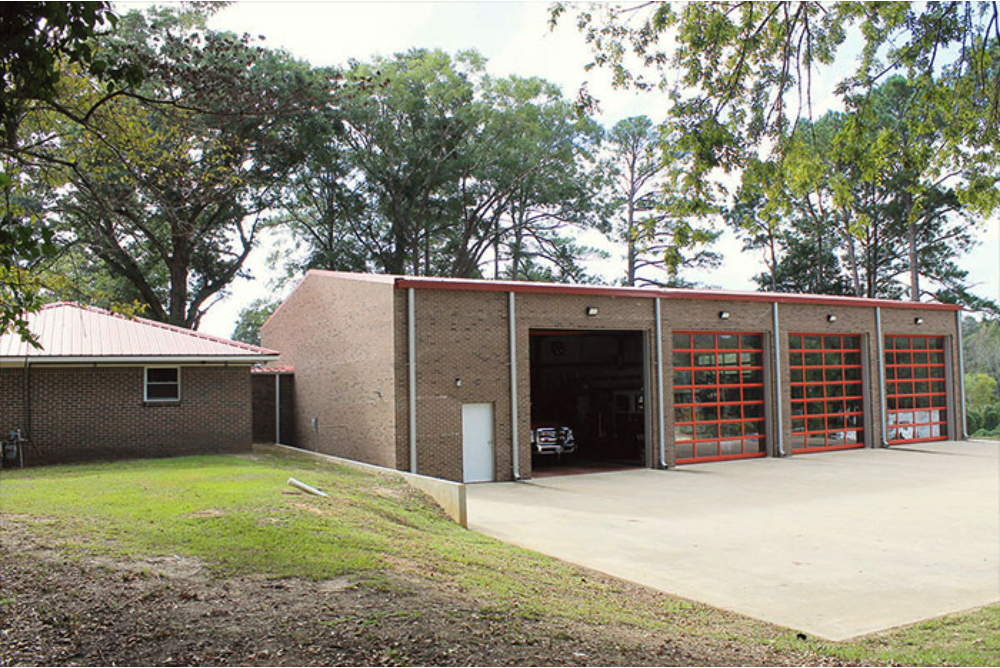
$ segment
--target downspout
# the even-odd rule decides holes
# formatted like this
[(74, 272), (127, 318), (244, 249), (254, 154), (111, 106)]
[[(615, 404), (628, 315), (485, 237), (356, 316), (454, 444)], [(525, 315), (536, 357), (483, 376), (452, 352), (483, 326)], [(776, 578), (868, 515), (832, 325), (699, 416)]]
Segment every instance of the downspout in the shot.
[(780, 345), (779, 322), (779, 312), (778, 301), (773, 301), (772, 306), (773, 330), (773, 357), (776, 416), (777, 423), (776, 436), (776, 441), (779, 457), (785, 457), (786, 453), (784, 448), (783, 433), (783, 420), (781, 382), (781, 364)]
[(281, 444), (281, 429), (280, 431), (281, 423), (280, 409), (281, 407), (280, 378), (280, 373), (275, 372), (275, 444)]
[(668, 468), (665, 455), (665, 430), (663, 384), (663, 363), (662, 359), (663, 345), (663, 337), (661, 317), (661, 298), (655, 298), (655, 329), (657, 349), (656, 356), (657, 407), (658, 431), (659, 461), (661, 468)]
[[(23, 407), (24, 415), (22, 423), (24, 426), (22, 437), (30, 441), (32, 438), (31, 392), (30, 373), (30, 363), (29, 358), (25, 355), (22, 379), (23, 401)], [(0, 434), (0, 438), (6, 436), (6, 434)]]
[(964, 375), (964, 349), (961, 318), (962, 310), (956, 311), (957, 344), (959, 368), (959, 402), (961, 433), (963, 441), (969, 439), (966, 412), (966, 401)]
[(518, 395), (517, 384), (518, 378), (517, 367), (515, 294), (512, 290), (508, 295), (509, 352), (510, 363), (509, 367), (510, 373), (511, 437), (513, 480), (520, 480), (519, 465), (519, 436)]
[(881, 438), (880, 436), (881, 447), (888, 447), (887, 432), (887, 424), (885, 388), (886, 388), (885, 373), (885, 363), (884, 340), (882, 329), (881, 311), (880, 307), (875, 307), (878, 363), (879, 395)]
[(408, 367), (408, 425), (410, 472), (417, 473), (417, 445), (416, 422), (416, 372), (415, 335), (415, 299), (414, 288), (407, 288), (407, 345)]

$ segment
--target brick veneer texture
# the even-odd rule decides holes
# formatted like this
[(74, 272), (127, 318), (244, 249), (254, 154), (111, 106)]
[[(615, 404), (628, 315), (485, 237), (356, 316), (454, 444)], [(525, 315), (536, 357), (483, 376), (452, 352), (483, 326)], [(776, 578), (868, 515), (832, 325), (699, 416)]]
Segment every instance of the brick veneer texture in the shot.
[[(461, 405), (465, 403), (493, 403), (495, 416), (494, 465), (497, 480), (512, 480), (507, 293), (416, 289), (415, 312), (417, 343), (418, 472), (456, 480), (461, 480)], [(878, 392), (878, 359), (874, 308), (795, 304), (779, 304), (781, 383), (776, 386), (773, 377), (773, 319), (771, 303), (666, 298), (662, 300), (664, 425), (665, 464), (674, 465), (672, 335), (674, 330), (741, 331), (763, 333), (765, 345), (769, 454), (777, 454), (775, 392), (780, 396), (785, 452), (790, 454), (791, 412), (788, 361), (788, 337), (790, 333), (861, 333), (865, 350), (866, 433), (872, 445), (881, 443), (881, 405)], [(530, 477), (530, 357), (528, 341), (532, 329), (641, 331), (647, 343), (646, 401), (647, 465), (658, 467), (655, 305), (649, 298), (518, 293), (515, 298), (517, 343), (519, 476)], [(947, 336), (946, 347), (953, 368), (949, 378), (950, 406), (957, 402), (957, 357), (954, 351), (955, 313), (915, 309), (882, 308), (883, 334), (930, 334)], [(401, 461), (406, 461), (407, 428), (406, 309), (405, 291), (399, 290), (396, 301), (397, 379), (397, 450)], [(956, 410), (950, 412), (949, 434), (958, 433)], [(597, 307), (598, 316), (586, 316), (587, 307)], [(729, 320), (719, 319), (719, 311), (729, 311)], [(917, 313), (925, 319), (922, 325), (913, 323)], [(838, 315), (834, 323), (826, 319), (830, 313)]]
[(281, 353), (280, 364), (295, 367), (294, 418), (296, 445), (305, 449), (396, 468), (395, 431), (395, 399), (393, 353), (394, 290), (391, 283), (341, 278), (321, 272), (310, 272), (262, 328), (262, 344)]
[[(295, 366), (297, 426), (300, 446), (405, 470), (409, 470), (407, 289), (395, 289), (390, 281), (310, 273), (264, 329), (263, 345), (282, 351), (282, 363)], [(513, 479), (507, 292), (447, 290), (418, 288), (414, 290), (416, 348), (417, 472), (454, 480), (462, 478), (462, 403), (491, 403), (494, 411), (494, 468), (497, 481)], [(666, 466), (674, 464), (672, 338), (674, 330), (743, 331), (764, 334), (767, 391), (768, 452), (775, 455), (777, 414), (774, 395), (780, 396), (786, 453), (791, 432), (788, 375), (788, 337), (790, 333), (861, 333), (866, 353), (865, 384), (867, 436), (875, 446), (881, 439), (875, 311), (872, 307), (779, 304), (781, 384), (774, 383), (772, 305), (765, 302), (663, 298), (662, 302), (664, 438)], [(515, 296), (518, 403), (519, 476), (530, 478), (530, 330), (543, 329), (640, 331), (647, 347), (646, 384), (647, 465), (658, 467), (655, 304), (651, 298), (520, 293)], [(955, 317), (952, 311), (929, 311), (916, 308), (882, 308), (884, 334), (944, 334), (952, 371), (948, 380), (952, 407), (957, 399), (957, 356), (955, 352)], [(952, 408), (948, 433), (957, 434), (956, 411)], [(587, 307), (597, 307), (598, 316), (586, 316)], [(925, 318), (922, 326), (914, 325), (916, 314)], [(729, 320), (719, 319), (719, 311), (729, 311)], [(826, 319), (832, 313), (838, 316), (833, 324)]]
[(25, 450), (25, 463), (51, 463), (126, 457), (150, 457), (244, 451), (251, 446), (251, 412), (249, 366), (181, 366), (181, 401), (166, 403), (144, 403), (144, 367), (65, 367), (36, 365), (30, 368), (27, 386), (30, 393), (30, 425), (26, 413), (24, 368), (0, 368), (0, 430), (21, 429), (30, 435), (33, 446)]

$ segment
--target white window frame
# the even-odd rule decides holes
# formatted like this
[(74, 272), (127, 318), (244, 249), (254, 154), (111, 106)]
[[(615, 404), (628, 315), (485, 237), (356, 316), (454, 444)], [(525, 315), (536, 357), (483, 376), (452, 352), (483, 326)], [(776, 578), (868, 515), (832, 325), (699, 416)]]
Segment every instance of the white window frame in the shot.
[[(171, 402), (175, 403), (181, 401), (181, 368), (178, 366), (148, 366), (144, 368), (144, 402), (151, 403), (167, 403)], [(174, 369), (177, 373), (176, 388), (177, 386), (177, 393), (176, 397), (166, 398), (150, 398), (148, 391), (150, 383), (149, 376), (150, 369)], [(154, 382), (155, 385), (167, 385), (172, 383)]]

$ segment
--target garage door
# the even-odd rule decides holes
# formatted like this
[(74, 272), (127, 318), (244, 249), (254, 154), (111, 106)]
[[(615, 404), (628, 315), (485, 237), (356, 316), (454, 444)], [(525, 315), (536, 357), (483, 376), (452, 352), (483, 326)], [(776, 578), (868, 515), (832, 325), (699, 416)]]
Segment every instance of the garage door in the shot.
[(675, 455), (677, 464), (765, 456), (765, 427), (762, 334), (753, 333), (676, 331), (673, 335), (673, 354), (675, 401)]
[(947, 398), (945, 368), (944, 337), (934, 336), (891, 336), (885, 336), (885, 353), (887, 440), (891, 444), (947, 439)]
[(792, 453), (803, 453), (864, 447), (863, 391), (860, 335), (792, 334), (789, 338), (790, 389), (791, 395)]

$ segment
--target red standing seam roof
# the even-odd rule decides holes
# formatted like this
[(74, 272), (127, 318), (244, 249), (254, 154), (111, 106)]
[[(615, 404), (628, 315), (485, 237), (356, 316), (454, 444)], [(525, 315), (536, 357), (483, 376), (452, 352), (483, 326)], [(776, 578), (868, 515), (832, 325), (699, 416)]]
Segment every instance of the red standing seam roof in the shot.
[(252, 362), (273, 360), (279, 356), (275, 351), (142, 318), (131, 318), (101, 309), (70, 302), (57, 302), (43, 306), (38, 312), (27, 315), (29, 331), (36, 336), (41, 349), (23, 341), (15, 332), (0, 336), (0, 360), (68, 361), (73, 360), (99, 361), (132, 360), (241, 361)]

